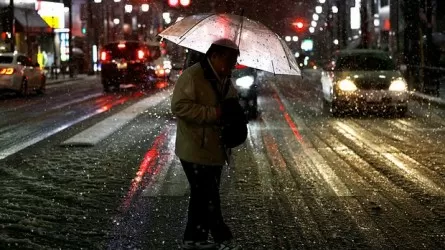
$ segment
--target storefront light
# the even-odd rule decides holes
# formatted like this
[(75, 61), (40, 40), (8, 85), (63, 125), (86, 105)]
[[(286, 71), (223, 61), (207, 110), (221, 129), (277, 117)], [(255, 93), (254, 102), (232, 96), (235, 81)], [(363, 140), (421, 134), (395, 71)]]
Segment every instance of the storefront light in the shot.
[(129, 4), (126, 4), (124, 8), (125, 8), (125, 12), (130, 13), (132, 12), (133, 8), (133, 6)]
[(148, 12), (149, 10), (149, 4), (142, 4), (141, 6), (141, 10), (144, 12)]

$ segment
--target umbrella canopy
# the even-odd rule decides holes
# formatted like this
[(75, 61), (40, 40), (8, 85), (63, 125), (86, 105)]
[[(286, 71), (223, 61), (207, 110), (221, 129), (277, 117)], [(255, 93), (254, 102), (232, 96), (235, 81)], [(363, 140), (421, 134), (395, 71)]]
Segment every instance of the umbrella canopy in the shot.
[(200, 14), (187, 17), (174, 24), (158, 35), (181, 46), (204, 53), (206, 52), (213, 42), (224, 38), (229, 39), (238, 44), (240, 55), (237, 63), (276, 74), (301, 75), (296, 61), (292, 53), (284, 41), (275, 33), (262, 24), (242, 16), (230, 14)]

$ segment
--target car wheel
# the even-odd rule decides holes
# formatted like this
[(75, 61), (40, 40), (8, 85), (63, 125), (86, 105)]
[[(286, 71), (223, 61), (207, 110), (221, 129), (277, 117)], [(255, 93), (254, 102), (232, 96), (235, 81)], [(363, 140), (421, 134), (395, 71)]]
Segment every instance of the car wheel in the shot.
[(42, 82), (40, 87), (36, 90), (37, 94), (45, 94), (46, 90), (46, 78), (44, 77), (42, 77)]
[(19, 93), (19, 95), (25, 97), (29, 95), (28, 83), (26, 79), (23, 79), (22, 82), (21, 87)]
[(341, 116), (343, 112), (342, 111), (338, 104), (334, 101), (332, 101), (330, 105), (330, 111), (333, 117), (337, 117)]
[(248, 115), (249, 119), (257, 119), (259, 115), (259, 112), (257, 107), (251, 107), (248, 112)]
[(102, 79), (102, 83), (104, 92), (108, 93), (112, 91), (111, 90), (110, 81)]

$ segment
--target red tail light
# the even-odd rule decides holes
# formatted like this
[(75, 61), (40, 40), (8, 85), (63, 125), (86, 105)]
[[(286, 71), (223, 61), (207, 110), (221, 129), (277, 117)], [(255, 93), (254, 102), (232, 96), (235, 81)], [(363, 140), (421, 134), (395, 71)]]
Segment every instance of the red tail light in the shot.
[(243, 69), (247, 68), (247, 66), (239, 64), (236, 64), (235, 68), (238, 69)]
[(13, 68), (2, 68), (4, 69), (0, 69), (0, 75), (12, 75), (15, 71), (15, 69)]
[(145, 52), (142, 50), (138, 50), (137, 54), (137, 58), (139, 59), (143, 59), (145, 55)]
[(102, 62), (103, 61), (106, 61), (108, 56), (107, 57), (107, 52), (106, 51), (102, 51), (101, 54), (100, 58)]

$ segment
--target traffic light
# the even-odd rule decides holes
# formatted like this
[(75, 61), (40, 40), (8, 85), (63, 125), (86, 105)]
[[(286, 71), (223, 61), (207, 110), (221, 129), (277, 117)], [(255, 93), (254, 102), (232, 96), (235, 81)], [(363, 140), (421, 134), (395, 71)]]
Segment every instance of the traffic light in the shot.
[(86, 22), (82, 21), (81, 26), (81, 33), (85, 35), (87, 33)]
[(307, 25), (306, 24), (305, 20), (301, 19), (296, 19), (292, 24), (293, 29), (298, 32), (303, 32), (305, 30)]

